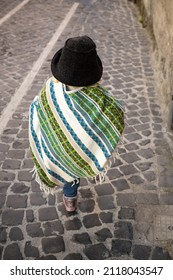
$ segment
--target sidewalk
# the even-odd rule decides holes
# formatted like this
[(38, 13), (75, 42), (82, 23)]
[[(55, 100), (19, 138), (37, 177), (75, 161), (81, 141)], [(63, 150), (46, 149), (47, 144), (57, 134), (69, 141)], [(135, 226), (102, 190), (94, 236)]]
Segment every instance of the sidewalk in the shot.
[[(154, 84), (154, 77), (149, 37), (147, 32), (138, 21), (136, 5), (126, 0), (105, 1), (101, 0), (81, 0), (73, 16), (45, 61), (15, 112), (9, 120), (0, 140), (0, 252), (0, 259), (142, 259), (173, 259), (173, 156), (170, 151)], [(32, 178), (30, 171), (33, 165), (29, 150), (28, 133), (28, 110), (30, 103), (41, 88), (42, 84), (50, 76), (50, 61), (55, 51), (61, 48), (67, 38), (86, 34), (96, 41), (98, 52), (103, 62), (104, 70), (103, 80), (105, 85), (118, 98), (123, 101), (127, 112), (127, 126), (125, 132), (125, 143), (118, 148), (116, 161), (108, 173), (105, 182), (101, 185), (89, 187), (87, 180), (83, 179), (80, 187), (78, 210), (75, 215), (70, 216), (66, 213), (63, 205), (61, 191), (55, 196), (50, 195), (46, 197), (40, 190), (38, 185)], [(38, 58), (74, 3), (72, 0), (57, 1), (49, 0), (42, 4), (41, 0), (36, 1), (30, 0), (25, 6), (1, 26), (0, 37), (1, 42), (0, 99), (0, 114), (2, 115), (11, 99)], [(4, 11), (8, 12), (7, 6), (8, 2), (4, 0), (2, 6)], [(16, 0), (16, 5), (20, 2)]]

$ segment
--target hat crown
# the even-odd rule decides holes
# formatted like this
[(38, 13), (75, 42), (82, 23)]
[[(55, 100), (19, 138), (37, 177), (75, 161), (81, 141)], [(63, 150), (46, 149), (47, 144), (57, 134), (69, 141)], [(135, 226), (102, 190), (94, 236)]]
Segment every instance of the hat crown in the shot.
[(92, 39), (87, 36), (79, 36), (77, 37), (71, 38), (66, 41), (66, 47), (72, 51), (74, 52), (83, 53), (87, 53), (91, 51), (96, 48), (96, 46)]
[(92, 39), (87, 36), (78, 36), (80, 37), (69, 38), (65, 43), (64, 47), (59, 50), (54, 56), (51, 62), (51, 70), (54, 77), (61, 82), (67, 85), (76, 86), (88, 86), (94, 84), (100, 80), (102, 75), (103, 70), (102, 63), (98, 55), (97, 56), (96, 45)]

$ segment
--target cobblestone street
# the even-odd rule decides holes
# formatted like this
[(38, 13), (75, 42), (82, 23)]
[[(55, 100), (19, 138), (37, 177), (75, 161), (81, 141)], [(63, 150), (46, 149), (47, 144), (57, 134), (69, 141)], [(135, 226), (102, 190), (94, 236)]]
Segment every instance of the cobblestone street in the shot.
[[(170, 149), (156, 89), (153, 67), (151, 42), (147, 30), (143, 28), (140, 22), (136, 5), (127, 0), (81, 0), (77, 1), (69, 0), (30, 0), (18, 11), (0, 25), (0, 114), (2, 126), (7, 121), (1, 134), (0, 144), (0, 259), (8, 260), (33, 259), (56, 259), (61, 260), (100, 259), (137, 259), (168, 260), (173, 258), (173, 155)], [(126, 127), (124, 137), (124, 144), (118, 145), (116, 161), (109, 171), (103, 184), (90, 187), (87, 179), (82, 179), (79, 191), (78, 208), (75, 215), (67, 215), (62, 200), (61, 190), (54, 196), (46, 196), (39, 188), (30, 171), (33, 167), (29, 146), (28, 135), (28, 114), (29, 106), (35, 95), (39, 93), (43, 83), (50, 75), (50, 62), (54, 53), (63, 46), (66, 39), (77, 35), (88, 35), (96, 42), (98, 53), (102, 60), (104, 69), (103, 80), (103, 85), (122, 101), (126, 108)], [(75, 2), (79, 3), (71, 18), (45, 59), (41, 68), (35, 75), (31, 84), (29, 82), (28, 73), (34, 74), (33, 65), (37, 60), (50, 41), (52, 37)], [(0, 14), (1, 18), (23, 1), (0, 0), (1, 8)], [(25, 79), (28, 86), (19, 105), (15, 107), (18, 98), (16, 94)]]

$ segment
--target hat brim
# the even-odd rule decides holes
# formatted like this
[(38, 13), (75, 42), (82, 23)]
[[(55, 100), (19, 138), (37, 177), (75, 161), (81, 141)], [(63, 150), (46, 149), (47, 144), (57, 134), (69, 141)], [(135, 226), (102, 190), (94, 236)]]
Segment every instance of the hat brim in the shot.
[(58, 78), (58, 66), (57, 68), (58, 64), (58, 63), (60, 59), (62, 51), (62, 47), (58, 52), (56, 52), (52, 59), (51, 64), (51, 71), (53, 75), (57, 80)]

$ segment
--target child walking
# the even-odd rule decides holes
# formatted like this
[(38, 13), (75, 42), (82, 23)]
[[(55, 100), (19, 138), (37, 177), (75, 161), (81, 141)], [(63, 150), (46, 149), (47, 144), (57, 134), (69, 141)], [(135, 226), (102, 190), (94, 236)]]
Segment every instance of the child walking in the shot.
[(64, 46), (54, 56), (51, 62), (51, 71), (53, 76), (49, 78), (38, 96), (36, 96), (30, 107), (29, 128), (29, 134), (30, 146), (34, 162), (36, 174), (36, 179), (39, 183), (41, 188), (47, 192), (54, 193), (60, 185), (63, 189), (63, 200), (65, 207), (68, 212), (74, 212), (77, 207), (77, 192), (80, 185), (80, 178), (89, 178), (98, 177), (103, 180), (106, 172), (110, 165), (110, 161), (114, 156), (114, 152), (124, 130), (124, 115), (123, 108), (120, 102), (110, 95), (108, 91), (99, 85), (103, 70), (102, 63), (97, 53), (95, 44), (93, 40), (87, 36), (79, 36), (67, 40)]

